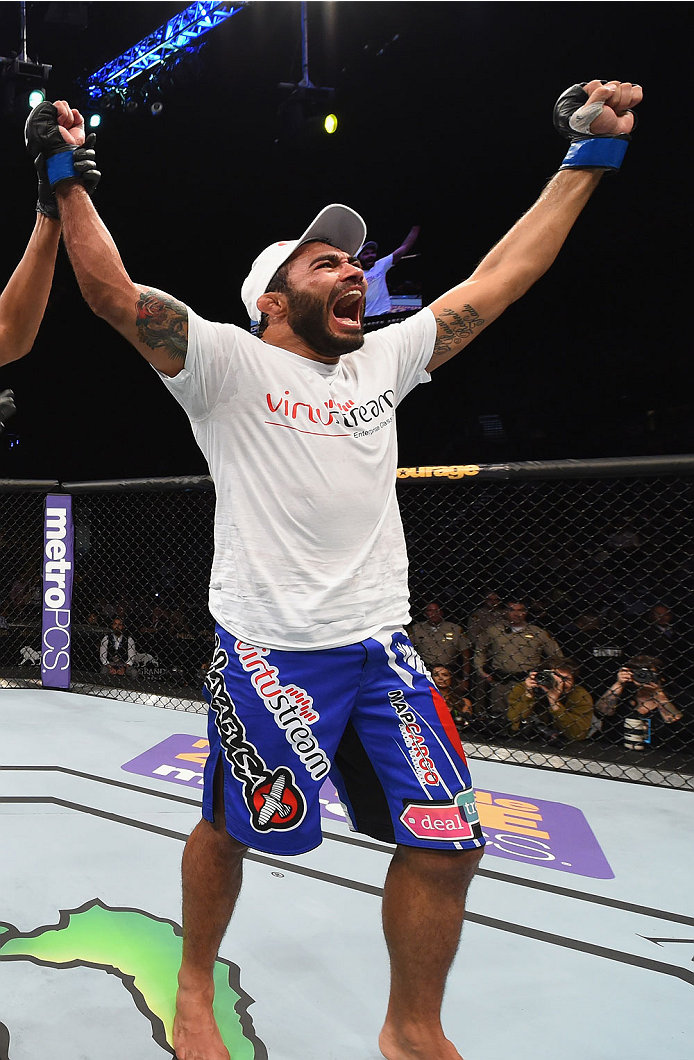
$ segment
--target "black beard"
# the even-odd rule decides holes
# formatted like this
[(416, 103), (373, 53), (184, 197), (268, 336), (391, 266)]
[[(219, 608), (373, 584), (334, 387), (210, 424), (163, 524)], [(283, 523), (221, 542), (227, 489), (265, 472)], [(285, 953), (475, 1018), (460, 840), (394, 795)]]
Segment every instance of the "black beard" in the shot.
[(338, 336), (331, 332), (325, 322), (325, 305), (319, 298), (307, 292), (288, 291), (287, 296), (287, 322), (294, 333), (308, 344), (315, 352), (325, 356), (340, 356), (363, 347), (364, 337), (361, 329), (353, 335)]

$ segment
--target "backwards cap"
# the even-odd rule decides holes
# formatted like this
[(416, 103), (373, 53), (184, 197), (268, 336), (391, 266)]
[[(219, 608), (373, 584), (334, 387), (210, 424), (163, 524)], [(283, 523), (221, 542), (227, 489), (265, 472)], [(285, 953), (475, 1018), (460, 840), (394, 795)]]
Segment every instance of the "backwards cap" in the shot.
[(255, 260), (242, 286), (241, 296), (252, 322), (259, 322), (262, 313), (257, 306), (257, 300), (266, 290), (274, 274), (288, 259), (299, 246), (311, 240), (319, 240), (346, 252), (351, 256), (356, 254), (362, 245), (366, 234), (366, 227), (363, 218), (349, 207), (339, 204), (332, 204), (325, 207), (315, 218), (306, 230), (298, 239), (278, 242), (266, 247)]

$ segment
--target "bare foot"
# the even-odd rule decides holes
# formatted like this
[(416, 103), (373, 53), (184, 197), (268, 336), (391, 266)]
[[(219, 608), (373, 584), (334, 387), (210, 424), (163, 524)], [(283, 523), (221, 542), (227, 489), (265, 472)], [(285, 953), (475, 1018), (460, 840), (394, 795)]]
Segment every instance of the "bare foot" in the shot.
[(184, 990), (179, 987), (176, 1002), (176, 1014), (173, 1027), (173, 1042), (175, 1057), (179, 1060), (230, 1060), (230, 1055), (223, 1042), (213, 1012), (211, 996), (189, 990)]
[(387, 1060), (464, 1060), (452, 1043), (440, 1032), (436, 1037), (420, 1035), (409, 1032), (398, 1035), (391, 1027), (385, 1025), (379, 1037), (379, 1047), (382, 1054)]

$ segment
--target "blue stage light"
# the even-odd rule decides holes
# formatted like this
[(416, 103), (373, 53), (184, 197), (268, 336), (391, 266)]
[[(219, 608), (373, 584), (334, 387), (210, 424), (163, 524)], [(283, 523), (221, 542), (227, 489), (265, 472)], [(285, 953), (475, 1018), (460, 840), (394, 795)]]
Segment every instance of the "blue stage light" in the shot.
[(108, 92), (125, 92), (133, 77), (159, 65), (175, 53), (183, 50), (198, 38), (241, 10), (246, 4), (247, 0), (235, 4), (215, 2), (200, 2), (192, 4), (129, 50), (85, 78), (86, 89), (92, 99), (97, 99)]
[(90, 115), (89, 122), (89, 127), (93, 129), (98, 128), (101, 123), (101, 115), (97, 113)]

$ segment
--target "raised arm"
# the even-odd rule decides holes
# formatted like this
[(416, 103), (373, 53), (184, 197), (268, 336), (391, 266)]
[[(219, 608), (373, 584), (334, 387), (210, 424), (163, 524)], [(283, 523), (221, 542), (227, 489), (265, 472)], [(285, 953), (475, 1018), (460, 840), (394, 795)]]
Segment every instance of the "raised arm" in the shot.
[(60, 237), (60, 222), (38, 213), (33, 231), (24, 254), (0, 296), (0, 366), (19, 359), (31, 350), (43, 318), (51, 287), (58, 244)]
[(29, 139), (39, 146), (49, 182), (58, 200), (64, 241), (82, 294), (92, 310), (119, 331), (144, 357), (164, 374), (175, 377), (184, 366), (188, 335), (188, 314), (185, 306), (162, 292), (132, 281), (125, 268), (113, 239), (98, 215), (82, 182), (89, 177), (89, 160), (81, 167), (73, 162), (75, 151), (84, 141), (84, 122), (79, 112), (70, 108), (64, 100), (51, 104), (43, 103), (32, 112), (27, 126)]
[(85, 189), (77, 182), (58, 184), (57, 193), (63, 227), (63, 238), (82, 294), (91, 309), (115, 328), (152, 364), (165, 375), (176, 376), (184, 366), (187, 349), (188, 329), (188, 315), (186, 306), (158, 290), (135, 283), (129, 277), (113, 239), (98, 215)]
[(468, 279), (433, 302), (430, 307), (437, 320), (437, 337), (432, 358), (427, 367), (431, 371), (447, 361), (467, 345), (511, 304), (522, 296), (549, 268), (557, 256), (573, 225), (607, 169), (617, 168), (625, 146), (621, 140), (632, 130), (634, 119), (630, 109), (642, 99), (641, 87), (629, 83), (591, 81), (583, 87), (575, 86), (561, 97), (557, 107), (571, 93), (575, 94), (557, 123), (574, 143), (564, 161), (564, 168), (552, 178), (534, 205), (484, 258)]
[(411, 229), (402, 245), (397, 248), (392, 255), (394, 265), (404, 257), (414, 245), (420, 233), (420, 226), (416, 225), (411, 228)]

